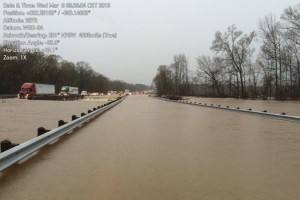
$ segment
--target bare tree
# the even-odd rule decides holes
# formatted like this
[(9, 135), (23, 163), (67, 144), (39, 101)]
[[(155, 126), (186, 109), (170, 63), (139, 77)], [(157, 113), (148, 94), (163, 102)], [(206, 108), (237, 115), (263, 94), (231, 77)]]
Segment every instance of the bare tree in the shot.
[(213, 96), (215, 92), (214, 92), (216, 89), (218, 97), (219, 96), (222, 96), (222, 94), (220, 90), (220, 82), (222, 70), (220, 66), (217, 65), (215, 61), (217, 59), (212, 60), (209, 56), (201, 56), (197, 58), (197, 62), (198, 66), (197, 65), (198, 70), (197, 71), (197, 75), (200, 77), (206, 77), (210, 80), (212, 87), (212, 94)]
[(260, 35), (263, 40), (263, 44), (261, 48), (262, 53), (265, 54), (265, 58), (271, 61), (272, 62), (272, 66), (274, 66), (274, 70), (275, 74), (274, 73), (275, 79), (275, 96), (277, 100), (281, 94), (280, 90), (281, 92), (282, 78), (281, 80), (282, 72), (282, 68), (281, 64), (282, 64), (280, 55), (281, 53), (281, 48), (282, 38), (281, 25), (275, 18), (272, 14), (265, 16), (265, 18), (259, 20), (259, 25)]
[(261, 77), (261, 71), (257, 64), (258, 63), (254, 63), (250, 61), (246, 64), (248, 65), (247, 69), (248, 69), (247, 73), (248, 77), (247, 85), (249, 93), (249, 96), (253, 99), (257, 98), (259, 95), (258, 86), (259, 88), (259, 80)]
[[(292, 60), (294, 60), (294, 65), (291, 61), (290, 66), (290, 70), (296, 69), (295, 70), (295, 81), (296, 89), (295, 87), (296, 92), (295, 96), (298, 97), (300, 96), (300, 4), (297, 5), (293, 7), (289, 7), (284, 10), (284, 12), (281, 17), (286, 23), (285, 25), (284, 23), (283, 29), (286, 30), (284, 36), (285, 37), (288, 48), (287, 49), (291, 51), (292, 55)], [(292, 74), (292, 72), (290, 72), (290, 77)], [(291, 87), (293, 87), (292, 84), (291, 82)]]
[(285, 9), (283, 15), (282, 13), (281, 19), (282, 19), (288, 23), (283, 27), (287, 30), (287, 35), (291, 41), (292, 40), (296, 45), (300, 45), (300, 4), (299, 4), (294, 7), (289, 7)]
[(173, 62), (170, 67), (172, 69), (174, 77), (174, 95), (184, 95), (188, 94), (189, 87), (188, 82), (189, 82), (188, 75), (188, 62), (185, 55), (183, 54), (178, 54), (180, 55), (175, 55), (173, 59)]
[(233, 25), (228, 28), (227, 32), (223, 33), (219, 32), (219, 31), (215, 33), (215, 38), (211, 47), (212, 50), (218, 54), (219, 53), (224, 56), (224, 57), (230, 64), (232, 68), (236, 73), (236, 77), (238, 92), (239, 95), (239, 84), (241, 84), (241, 98), (245, 98), (247, 95), (245, 88), (245, 64), (251, 56), (254, 50), (250, 47), (253, 40), (256, 35), (255, 32), (252, 32), (248, 35), (237, 29), (235, 25)]

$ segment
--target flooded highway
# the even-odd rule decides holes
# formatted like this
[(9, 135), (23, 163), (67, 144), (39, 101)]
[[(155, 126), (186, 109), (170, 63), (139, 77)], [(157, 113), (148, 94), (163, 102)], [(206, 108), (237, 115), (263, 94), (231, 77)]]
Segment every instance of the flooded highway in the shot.
[(228, 106), (232, 108), (240, 107), (242, 109), (248, 109), (250, 108), (254, 110), (259, 111), (267, 110), (268, 112), (277, 113), (279, 114), (284, 112), (288, 115), (293, 115), (300, 116), (300, 101), (277, 101), (255, 100), (245, 100), (241, 99), (225, 98), (212, 98), (188, 97), (186, 98), (190, 100), (189, 101), (201, 103), (207, 103), (207, 105), (211, 105), (211, 104), (224, 106)]
[(58, 120), (63, 120), (67, 122), (71, 120), (71, 116), (74, 115), (80, 116), (81, 112), (87, 113), (88, 110), (103, 104), (108, 101), (105, 99), (96, 100), (94, 99), (90, 99), (75, 101), (58, 101), (32, 100), (34, 101), (26, 100), (22, 100), (15, 98), (11, 99), (5, 99), (2, 104), (0, 101), (0, 140), (8, 139), (16, 143), (21, 143), (36, 136), (38, 127), (43, 127), (47, 129), (51, 129), (56, 128), (58, 124)]
[[(227, 200), (237, 199), (250, 200), (280, 200), (284, 199), (293, 200), (300, 200), (300, 123), (268, 118), (245, 114), (167, 102), (145, 96), (129, 96), (124, 101), (91, 122), (65, 136), (55, 143), (41, 150), (35, 155), (20, 164), (2, 172), (0, 178), (0, 200), (30, 199), (34, 200), (46, 199), (133, 200), (182, 199), (197, 200), (201, 199), (210, 200), (222, 199)], [(284, 112), (297, 114), (299, 107), (298, 103), (285, 103), (267, 107), (253, 101), (252, 110), (267, 109), (277, 108), (273, 112)], [(226, 102), (238, 107), (235, 102)], [(42, 111), (50, 113), (50, 109)], [(49, 114), (55, 116), (55, 113)]]

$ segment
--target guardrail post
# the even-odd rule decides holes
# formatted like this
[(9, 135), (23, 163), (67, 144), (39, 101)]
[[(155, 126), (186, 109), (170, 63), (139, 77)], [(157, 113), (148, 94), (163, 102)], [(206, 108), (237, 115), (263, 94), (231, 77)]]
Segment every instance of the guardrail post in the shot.
[(88, 113), (91, 113), (93, 111), (89, 110), (88, 109)]
[(72, 119), (71, 117), (72, 121), (77, 119), (79, 118), (75, 115), (72, 115)]
[(81, 117), (87, 115), (85, 113), (81, 113)]
[(39, 136), (51, 130), (47, 130), (43, 127), (39, 127), (37, 130), (37, 136)]
[(67, 123), (67, 122), (62, 121), (64, 120), (59, 120), (58, 123), (58, 127), (59, 127)]
[(1, 142), (1, 152), (3, 152), (8, 150), (18, 145), (20, 144), (18, 144), (12, 143), (12, 142), (8, 140), (4, 140), (2, 141)]

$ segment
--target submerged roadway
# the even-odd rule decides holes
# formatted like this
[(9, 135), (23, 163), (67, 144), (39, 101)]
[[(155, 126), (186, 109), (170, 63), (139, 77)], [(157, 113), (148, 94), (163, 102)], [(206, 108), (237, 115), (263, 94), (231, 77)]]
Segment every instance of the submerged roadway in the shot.
[(30, 199), (34, 200), (47, 199), (57, 199), (122, 200), (135, 200), (183, 199), (196, 200), (203, 199), (207, 200), (223, 199), (264, 200), (269, 199), (276, 200), (286, 199), (293, 200), (300, 199), (300, 124), (286, 121), (212, 109), (173, 103), (150, 98), (145, 96), (129, 96), (123, 102), (82, 127), (75, 130), (58, 141), (42, 149), (37, 154), (0, 173), (0, 200)]

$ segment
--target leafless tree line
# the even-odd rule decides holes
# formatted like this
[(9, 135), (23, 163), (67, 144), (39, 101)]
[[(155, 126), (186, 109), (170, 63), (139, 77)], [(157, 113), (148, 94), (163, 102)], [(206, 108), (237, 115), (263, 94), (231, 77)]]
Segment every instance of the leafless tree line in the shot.
[[(117, 80), (111, 80), (102, 74), (95, 71), (89, 63), (82, 61), (75, 63), (64, 60), (59, 55), (48, 55), (38, 52), (31, 53), (30, 51), (26, 53), (27, 60), (5, 61), (0, 58), (0, 94), (17, 94), (19, 91), (22, 84), (26, 82), (31, 82), (52, 84), (56, 85), (56, 92), (59, 92), (61, 86), (66, 85), (78, 87), (80, 91), (85, 90), (89, 92), (94, 92), (105, 93), (110, 90), (119, 91), (123, 91), (128, 88), (131, 91), (141, 91), (149, 89), (149, 86), (141, 84), (132, 84)], [(4, 50), (5, 46), (0, 46), (0, 56), (2, 59), (5, 54)], [(11, 53), (12, 56), (19, 56), (21, 53)]]
[[(280, 20), (276, 20), (275, 16), (271, 14), (259, 19), (258, 31), (245, 34), (234, 25), (230, 26), (224, 33), (217, 31), (215, 34), (215, 38), (212, 42), (211, 50), (214, 54), (214, 57), (202, 55), (197, 58), (197, 71), (192, 73), (188, 72), (187, 59), (183, 54), (175, 56), (172, 64), (168, 66), (159, 66), (157, 74), (153, 80), (159, 95), (194, 95), (222, 97), (277, 99), (300, 99), (300, 4), (295, 6), (286, 8), (280, 18)], [(260, 44), (259, 52), (255, 52), (254, 45)]]

